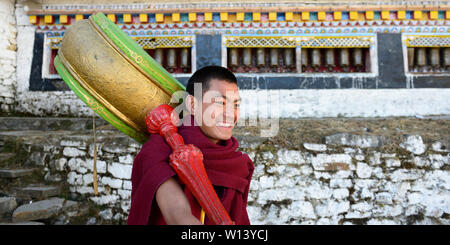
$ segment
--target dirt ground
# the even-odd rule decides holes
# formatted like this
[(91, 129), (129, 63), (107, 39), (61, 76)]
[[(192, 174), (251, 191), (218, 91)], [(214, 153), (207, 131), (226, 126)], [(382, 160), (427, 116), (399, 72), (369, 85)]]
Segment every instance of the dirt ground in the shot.
[[(405, 117), (397, 117), (393, 118), (333, 118), (311, 119), (279, 119), (279, 131), (274, 137), (266, 138), (271, 143), (291, 149), (300, 149), (303, 143), (325, 143), (325, 137), (337, 133), (349, 133), (359, 135), (365, 134), (383, 136), (394, 144), (400, 144), (403, 140), (403, 135), (412, 134), (420, 135), (426, 144), (431, 144), (438, 140), (443, 141), (450, 141), (450, 118), (444, 117), (431, 117), (427, 118)], [(233, 135), (238, 136), (251, 136), (260, 137), (261, 126), (238, 126), (233, 130)]]

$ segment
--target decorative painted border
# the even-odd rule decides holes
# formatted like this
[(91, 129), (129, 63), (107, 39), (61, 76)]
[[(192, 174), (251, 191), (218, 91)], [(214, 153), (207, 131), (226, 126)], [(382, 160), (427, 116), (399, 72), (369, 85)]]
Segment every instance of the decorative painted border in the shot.
[(409, 47), (450, 47), (450, 35), (434, 36), (410, 35), (406, 37), (405, 42), (406, 46)]
[(245, 48), (243, 47), (250, 48), (267, 47), (276, 48), (293, 48), (298, 45), (295, 40), (290, 40), (289, 38), (277, 37), (267, 37), (263, 36), (261, 37), (227, 37), (226, 42), (226, 47), (233, 48)]
[(268, 6), (266, 11), (260, 12), (261, 8), (257, 11), (247, 8), (245, 12), (240, 9), (233, 11), (224, 10), (220, 12), (204, 11), (205, 10), (195, 11), (185, 10), (179, 9), (175, 11), (159, 10), (153, 10), (153, 13), (148, 13), (148, 9), (137, 9), (131, 12), (118, 10), (113, 11), (98, 9), (97, 10), (85, 11), (75, 10), (68, 13), (63, 10), (57, 11), (45, 11), (39, 14), (39, 11), (28, 11), (30, 23), (37, 25), (68, 24), (74, 21), (85, 18), (99, 10), (104, 11), (112, 22), (122, 24), (167, 23), (165, 24), (180, 23), (256, 23), (285, 22), (289, 23), (302, 22), (315, 22), (326, 23), (332, 21), (409, 21), (407, 20), (419, 21), (450, 20), (450, 6), (438, 6), (438, 9), (428, 7), (423, 7), (419, 9), (389, 9), (385, 6), (375, 10), (368, 10), (361, 6), (355, 10), (348, 6), (344, 9), (340, 10), (338, 6), (334, 6), (334, 12), (327, 9), (312, 11), (305, 8), (286, 10), (279, 9), (273, 10)]
[(166, 48), (188, 48), (193, 46), (193, 36), (189, 37), (180, 37), (174, 36), (172, 37), (134, 37), (134, 39), (141, 47), (145, 49)]
[(283, 48), (294, 48), (299, 46), (305, 48), (315, 47), (324, 48), (347, 48), (366, 47), (370, 47), (374, 42), (373, 37), (368, 36), (358, 37), (335, 36), (317, 37), (309, 37), (305, 38), (297, 37), (291, 37), (287, 38), (279, 37), (231, 37), (227, 36), (225, 42), (226, 48), (256, 48), (260, 47)]

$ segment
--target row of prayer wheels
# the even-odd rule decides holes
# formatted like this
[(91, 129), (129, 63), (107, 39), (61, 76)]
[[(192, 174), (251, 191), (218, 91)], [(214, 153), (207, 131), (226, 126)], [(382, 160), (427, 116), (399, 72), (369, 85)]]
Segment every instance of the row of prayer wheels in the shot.
[(289, 68), (295, 68), (295, 48), (229, 48), (229, 61), (228, 66), (232, 68), (241, 67), (255, 67), (260, 68), (267, 67), (276, 68), (280, 67)]
[(360, 72), (364, 70), (365, 62), (365, 52), (363, 48), (303, 48), (301, 54), (301, 62), (303, 71), (317, 72), (323, 68), (324, 68), (328, 71), (338, 71), (338, 69), (344, 72), (349, 72), (351, 67), (355, 69), (355, 71)]
[(450, 48), (448, 47), (443, 48), (435, 47), (428, 48), (424, 47), (419, 47), (417, 48), (408, 48), (408, 66), (410, 71), (415, 72), (430, 71), (442, 69), (450, 69)]
[(154, 59), (170, 72), (176, 72), (181, 69), (181, 72), (187, 72), (190, 68), (190, 48), (157, 48), (152, 55)]

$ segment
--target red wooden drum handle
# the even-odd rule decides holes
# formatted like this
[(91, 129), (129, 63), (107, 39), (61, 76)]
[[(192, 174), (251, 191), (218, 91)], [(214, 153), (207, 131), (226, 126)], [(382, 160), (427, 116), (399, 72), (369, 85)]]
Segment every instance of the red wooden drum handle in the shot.
[(152, 110), (146, 117), (146, 125), (149, 132), (162, 135), (173, 151), (170, 157), (170, 165), (175, 171), (182, 182), (187, 186), (204, 210), (206, 214), (212, 221), (215, 225), (230, 225), (234, 224), (217, 195), (206, 173), (203, 163), (203, 157), (202, 152), (198, 148), (191, 144), (186, 145), (181, 135), (177, 131), (176, 125), (180, 120), (177, 114), (173, 112), (173, 108), (167, 104), (163, 104)]

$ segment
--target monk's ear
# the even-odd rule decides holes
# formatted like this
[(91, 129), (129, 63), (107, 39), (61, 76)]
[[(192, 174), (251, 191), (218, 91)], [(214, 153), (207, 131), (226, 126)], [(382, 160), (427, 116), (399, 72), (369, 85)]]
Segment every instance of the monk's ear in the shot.
[(186, 107), (189, 112), (191, 115), (195, 115), (195, 112), (197, 108), (198, 104), (197, 100), (192, 95), (188, 94), (186, 97)]

